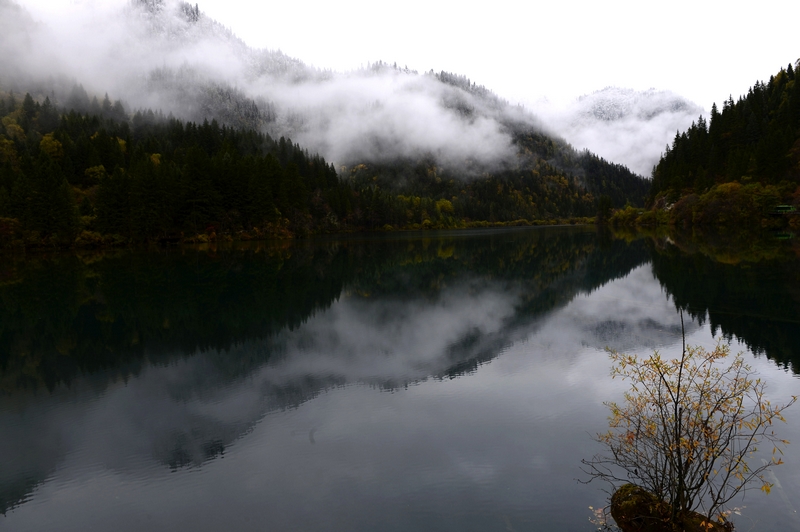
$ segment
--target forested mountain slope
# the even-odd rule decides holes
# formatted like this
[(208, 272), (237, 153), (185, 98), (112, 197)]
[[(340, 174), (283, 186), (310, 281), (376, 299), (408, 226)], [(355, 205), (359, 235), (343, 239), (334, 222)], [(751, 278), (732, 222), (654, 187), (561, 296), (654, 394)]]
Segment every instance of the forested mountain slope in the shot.
[(750, 230), (800, 228), (800, 100), (800, 85), (797, 81), (796, 69), (800, 64), (800, 59), (794, 67), (791, 63), (766, 82), (758, 82), (736, 101), (730, 96), (723, 103), (721, 112), (714, 103), (708, 122), (702, 116), (685, 132), (678, 132), (653, 171), (652, 187), (648, 198), (649, 210), (645, 212), (631, 208), (616, 212), (610, 220), (617, 225), (640, 225), (667, 224), (684, 227), (697, 226), (720, 228), (739, 233)]
[[(204, 15), (199, 6), (161, 0), (137, 0), (118, 11), (91, 12), (82, 23), (99, 25), (91, 40), (78, 31), (66, 42), (9, 0), (0, 0), (0, 13), (9, 32), (0, 38), (0, 104), (2, 153), (0, 157), (0, 215), (14, 221), (15, 242), (21, 230), (35, 240), (55, 236), (63, 243), (85, 231), (135, 240), (172, 239), (181, 234), (193, 238), (205, 231), (291, 233), (402, 227), (452, 227), (470, 223), (545, 220), (594, 215), (597, 199), (604, 194), (617, 206), (642, 203), (649, 184), (645, 179), (590, 153), (576, 151), (563, 140), (546, 134), (536, 117), (464, 77), (444, 72), (419, 73), (380, 62), (355, 72), (337, 73), (315, 69), (276, 51), (250, 49), (230, 31)], [(125, 181), (134, 189), (149, 190), (124, 201), (156, 214), (157, 222), (120, 226), (102, 221), (108, 186)], [(28, 206), (20, 191), (45, 186), (49, 174), (49, 185), (69, 229), (56, 231)], [(230, 187), (237, 187), (242, 198), (255, 202), (252, 187), (265, 186), (259, 208), (232, 201)], [(280, 156), (280, 138), (291, 153)], [(161, 190), (174, 178), (178, 188)], [(213, 194), (199, 193), (211, 182)]]
[(781, 200), (790, 201), (788, 194), (793, 193), (800, 182), (800, 87), (794, 67), (790, 64), (786, 69), (782, 69), (767, 82), (757, 82), (746, 94), (735, 101), (730, 97), (722, 103), (722, 112), (714, 105), (708, 122), (701, 119), (686, 131), (677, 134), (653, 173), (653, 187), (650, 193), (651, 200), (663, 195), (673, 202), (682, 196), (706, 193), (715, 185), (732, 184), (725, 189), (733, 190), (740, 186), (778, 187), (771, 194), (778, 194)]
[(796, 79), (795, 67), (790, 64), (787, 69), (782, 69), (767, 82), (758, 82), (735, 102), (731, 96), (723, 102), (721, 111), (714, 105), (708, 122), (701, 119), (686, 131), (679, 133), (662, 157), (654, 172), (651, 200), (662, 194), (673, 200), (688, 193), (701, 193), (716, 185), (734, 182), (744, 184), (757, 182), (763, 185), (797, 185), (800, 181), (800, 84)]
[[(470, 180), (460, 179), (437, 167), (435, 161), (401, 161), (372, 166), (358, 165), (343, 177), (323, 158), (282, 137), (278, 140), (258, 131), (221, 126), (215, 121), (185, 122), (149, 111), (127, 116), (122, 102), (91, 102), (97, 114), (62, 113), (47, 98), (40, 104), (28, 94), (21, 102), (12, 94), (0, 96), (0, 246), (55, 246), (120, 244), (137, 241), (164, 241), (251, 238), (387, 228), (461, 227), (476, 223), (544, 220), (592, 214), (593, 199), (584, 186), (575, 178), (531, 154), (528, 171), (503, 171)], [(553, 145), (547, 137), (529, 136), (518, 140), (520, 153), (547, 152)], [(585, 153), (582, 162), (600, 166), (591, 176), (604, 177), (607, 169), (627, 172)]]

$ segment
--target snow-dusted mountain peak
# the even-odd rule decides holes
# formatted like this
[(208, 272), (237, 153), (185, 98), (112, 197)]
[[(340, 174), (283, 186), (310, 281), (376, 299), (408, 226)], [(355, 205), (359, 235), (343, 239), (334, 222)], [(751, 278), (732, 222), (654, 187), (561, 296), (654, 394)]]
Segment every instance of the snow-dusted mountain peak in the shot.
[(626, 165), (641, 175), (649, 176), (666, 145), (672, 140), (676, 131), (686, 129), (705, 112), (702, 107), (671, 91), (652, 89), (641, 91), (628, 88), (607, 87), (601, 90), (580, 97), (568, 105), (560, 108), (547, 104), (538, 105), (534, 110), (544, 118), (549, 128), (579, 149), (588, 149), (609, 160)]
[(604, 121), (614, 121), (632, 117), (642, 120), (650, 120), (657, 116), (664, 114), (683, 114), (690, 113), (698, 115), (703, 111), (700, 106), (670, 91), (651, 89), (644, 91), (637, 91), (633, 89), (616, 87), (607, 87), (591, 94), (582, 96), (576, 102), (579, 116), (592, 118)]

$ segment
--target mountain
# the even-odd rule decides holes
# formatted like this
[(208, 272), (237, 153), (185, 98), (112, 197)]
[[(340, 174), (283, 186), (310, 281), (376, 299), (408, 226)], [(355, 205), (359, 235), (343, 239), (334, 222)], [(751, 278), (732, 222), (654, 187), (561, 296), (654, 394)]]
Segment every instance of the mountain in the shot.
[[(182, 127), (213, 120), (219, 126), (265, 135), (263, 150), (277, 156), (275, 139), (282, 138), (308, 161), (319, 154), (320, 160), (332, 162), (349, 190), (342, 215), (352, 220), (351, 228), (439, 224), (442, 210), (465, 222), (556, 219), (594, 214), (596, 198), (606, 194), (614, 205), (641, 204), (650, 183), (622, 166), (574, 149), (562, 139), (546, 133), (539, 118), (464, 77), (445, 72), (417, 72), (380, 62), (352, 72), (339, 73), (315, 69), (278, 51), (250, 49), (228, 29), (204, 15), (199, 6), (164, 0), (136, 0), (123, 5), (76, 9), (68, 22), (51, 27), (36, 21), (11, 0), (0, 0), (0, 12), (13, 37), (0, 39), (0, 90), (5, 90), (5, 102), (14, 101), (11, 92), (30, 93), (36, 106), (48, 99), (53, 108), (71, 109), (116, 122), (107, 126), (125, 136), (123, 109), (134, 110), (132, 143), (143, 140), (141, 117), (167, 113), (157, 134), (162, 141), (170, 135), (164, 128), (168, 120), (177, 119)], [(60, 169), (71, 186), (89, 186), (76, 181), (94, 166), (64, 168)], [(184, 152), (164, 152), (165, 162), (182, 165)], [(41, 121), (32, 120), (36, 135), (56, 134), (55, 128), (43, 130)], [(17, 121), (20, 111), (6, 102), (3, 115)], [(315, 195), (314, 183), (301, 183), (309, 202)], [(223, 226), (219, 214), (203, 220), (206, 226)], [(91, 127), (72, 121), (73, 126), (91, 138)], [(99, 102), (102, 98), (117, 110), (113, 116)], [(296, 212), (308, 212), (313, 206), (296, 204)], [(7, 125), (1, 133), (10, 141), (14, 136)], [(138, 153), (155, 153), (145, 142)], [(212, 158), (222, 153), (209, 148), (205, 156)], [(77, 192), (94, 202), (94, 193)], [(106, 174), (111, 175), (115, 168), (103, 165)], [(40, 148), (31, 145), (33, 159)], [(177, 149), (174, 143), (158, 149)], [(25, 153), (20, 143), (14, 153)], [(120, 169), (130, 170), (128, 159)]]
[(702, 107), (672, 92), (652, 89), (644, 91), (614, 87), (608, 87), (602, 90), (583, 96), (563, 107), (555, 107), (545, 102), (535, 108), (536, 112), (547, 118), (548, 126), (557, 134), (569, 140), (574, 145), (588, 149), (608, 159), (624, 164), (641, 175), (650, 176), (653, 167), (657, 162), (666, 144), (672, 140), (675, 131), (686, 129), (705, 112)]
[(694, 112), (700, 110), (699, 106), (669, 91), (657, 91), (653, 89), (645, 91), (637, 91), (614, 87), (607, 88), (579, 98), (578, 115), (608, 122), (634, 117), (643, 120), (650, 120), (665, 114)]

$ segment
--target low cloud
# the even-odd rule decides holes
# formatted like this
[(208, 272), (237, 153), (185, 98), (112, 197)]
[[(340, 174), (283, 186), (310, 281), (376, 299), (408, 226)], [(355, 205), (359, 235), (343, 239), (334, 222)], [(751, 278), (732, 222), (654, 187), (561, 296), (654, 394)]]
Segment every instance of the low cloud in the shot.
[(277, 108), (286, 110), (276, 129), (288, 132), (292, 138), (338, 162), (351, 162), (384, 160), (431, 155), (443, 165), (455, 166), (468, 159), (487, 164), (498, 164), (514, 155), (510, 134), (496, 110), (488, 108), (485, 103), (457, 88), (441, 83), (432, 75), (418, 75), (390, 70), (380, 73), (360, 72), (335, 76), (325, 80), (300, 83), (276, 83), (261, 79), (250, 89), (257, 94), (259, 86), (263, 89), (262, 95), (277, 103)]
[(514, 158), (510, 128), (513, 122), (536, 128), (535, 118), (485, 92), (440, 81), (433, 73), (420, 74), (379, 64), (356, 72), (339, 73), (317, 70), (276, 51), (250, 49), (226, 28), (180, 2), (165, 1), (74, 4), (58, 16), (36, 13), (32, 16), (8, 0), (0, 0), (3, 18), (22, 30), (7, 33), (0, 40), (3, 53), (0, 68), (11, 75), (0, 77), (0, 86), (40, 85), (52, 79), (73, 80), (84, 85), (89, 94), (100, 97), (107, 92), (112, 99), (122, 99), (130, 110), (149, 107), (184, 119), (225, 118), (236, 115), (236, 110), (257, 104), (261, 117), (258, 125), (273, 136), (286, 136), (338, 165), (429, 156), (451, 168), (474, 164), (494, 166)]
[(587, 95), (564, 107), (541, 103), (531, 108), (542, 120), (520, 107), (509, 105), (487, 90), (456, 76), (411, 72), (381, 63), (353, 72), (339, 73), (315, 69), (278, 51), (252, 49), (223, 26), (183, 2), (163, 0), (73, 3), (57, 12), (30, 12), (9, 0), (0, 0), (2, 33), (0, 49), (0, 88), (39, 87), (40, 96), (54, 90), (67, 94), (73, 82), (82, 83), (90, 94), (124, 100), (130, 110), (150, 108), (194, 122), (212, 117), (235, 126), (257, 127), (275, 137), (286, 136), (337, 165), (429, 158), (460, 174), (513, 166), (517, 159), (512, 137), (515, 132), (546, 129), (580, 149), (587, 148), (610, 161), (625, 165), (646, 177), (677, 130), (685, 130), (704, 110), (670, 91), (609, 88)]
[(648, 178), (651, 174), (653, 166), (657, 163), (667, 144), (671, 144), (677, 131), (684, 131), (705, 112), (702, 107), (672, 92), (652, 89), (644, 91), (611, 87), (582, 97), (566, 105), (557, 106), (546, 102), (539, 102), (533, 109), (543, 117), (552, 131), (563, 137), (578, 149), (588, 149), (610, 161), (628, 166), (633, 171)]

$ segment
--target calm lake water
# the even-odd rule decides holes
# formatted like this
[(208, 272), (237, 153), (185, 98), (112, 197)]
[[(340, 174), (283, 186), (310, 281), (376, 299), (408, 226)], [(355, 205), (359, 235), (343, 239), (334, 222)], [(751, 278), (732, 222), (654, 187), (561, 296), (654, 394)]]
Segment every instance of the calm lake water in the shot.
[[(581, 484), (580, 460), (600, 450), (591, 436), (607, 427), (604, 401), (619, 400), (626, 384), (610, 378), (606, 346), (628, 352), (678, 354), (682, 336), (677, 306), (686, 310), (687, 342), (710, 347), (723, 335), (760, 371), (775, 402), (800, 393), (800, 267), (790, 243), (775, 243), (771, 261), (749, 262), (655, 240), (615, 241), (587, 227), (411, 234), (224, 248), (1, 258), (0, 269), (0, 529), (41, 531), (136, 530), (404, 531), (592, 531), (588, 507), (605, 505), (601, 484)], [(775, 474), (772, 495), (749, 491), (736, 530), (800, 531), (800, 408), (793, 408), (780, 432), (793, 441)]]

